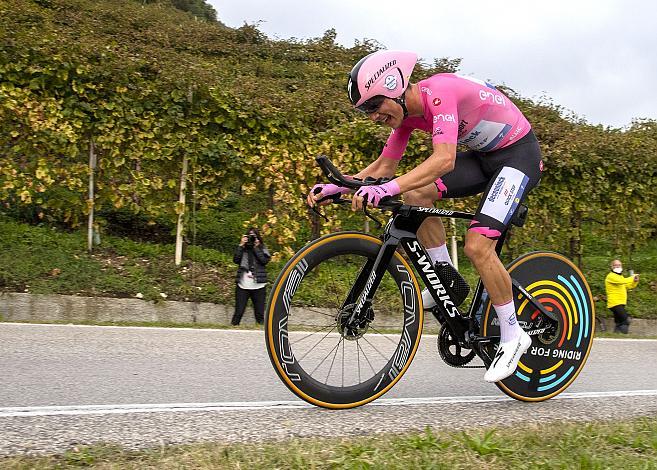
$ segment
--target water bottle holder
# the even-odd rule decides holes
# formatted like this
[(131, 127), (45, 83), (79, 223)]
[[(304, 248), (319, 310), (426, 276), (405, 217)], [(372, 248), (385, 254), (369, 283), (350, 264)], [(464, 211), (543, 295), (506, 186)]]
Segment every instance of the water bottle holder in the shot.
[(445, 289), (456, 306), (461, 305), (468, 296), (470, 289), (469, 285), (452, 265), (446, 262), (436, 262), (435, 269), (437, 275), (440, 279)]

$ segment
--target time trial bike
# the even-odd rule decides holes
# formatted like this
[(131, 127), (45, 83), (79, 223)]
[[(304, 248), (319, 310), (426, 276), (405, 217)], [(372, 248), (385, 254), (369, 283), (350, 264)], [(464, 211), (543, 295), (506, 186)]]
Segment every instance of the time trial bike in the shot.
[[(470, 288), (448, 263), (432, 264), (426, 251), (417, 238), (417, 230), (427, 217), (473, 218), (471, 213), (406, 205), (396, 200), (384, 200), (378, 208), (392, 213), (380, 237), (360, 232), (331, 233), (307, 244), (288, 261), (272, 286), (265, 317), (265, 340), (270, 359), (280, 379), (295, 395), (312, 404), (331, 409), (344, 409), (363, 405), (383, 395), (394, 386), (408, 369), (417, 351), (423, 327), (424, 315), (419, 277), (428, 288), (437, 305), (430, 310), (440, 324), (438, 347), (441, 358), (453, 367), (476, 367), (468, 364), (477, 356), (489, 368), (499, 344), (499, 323), (481, 281), (477, 283), (468, 310), (459, 308)], [(512, 279), (515, 305), (519, 324), (532, 337), (532, 344), (512, 375), (496, 384), (502, 392), (518, 400), (533, 402), (546, 400), (564, 391), (576, 378), (586, 363), (591, 348), (595, 326), (594, 300), (585, 277), (571, 261), (556, 252), (536, 251), (520, 256), (506, 265)], [(316, 158), (329, 182), (356, 190), (363, 185), (380, 184), (386, 179), (356, 179), (343, 176), (326, 156)], [(512, 225), (523, 226), (528, 207), (519, 204), (512, 219)], [(497, 240), (496, 251), (500, 255), (508, 230)], [(351, 204), (337, 195), (331, 198), (335, 204)]]

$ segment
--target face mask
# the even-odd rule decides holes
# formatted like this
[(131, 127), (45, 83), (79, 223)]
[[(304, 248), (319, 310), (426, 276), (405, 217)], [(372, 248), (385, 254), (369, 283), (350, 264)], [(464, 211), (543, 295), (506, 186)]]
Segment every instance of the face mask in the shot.
[(623, 272), (623, 268), (619, 267), (615, 268), (614, 268), (611, 270), (615, 273), (620, 274)]

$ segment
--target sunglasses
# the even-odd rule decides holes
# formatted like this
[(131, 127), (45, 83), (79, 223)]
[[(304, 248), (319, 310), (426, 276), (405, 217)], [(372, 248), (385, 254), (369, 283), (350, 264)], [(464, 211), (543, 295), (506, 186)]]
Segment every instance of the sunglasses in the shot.
[(363, 113), (367, 114), (371, 114), (378, 111), (382, 104), (385, 98), (383, 95), (377, 95), (367, 100), (360, 105), (356, 107), (357, 110)]

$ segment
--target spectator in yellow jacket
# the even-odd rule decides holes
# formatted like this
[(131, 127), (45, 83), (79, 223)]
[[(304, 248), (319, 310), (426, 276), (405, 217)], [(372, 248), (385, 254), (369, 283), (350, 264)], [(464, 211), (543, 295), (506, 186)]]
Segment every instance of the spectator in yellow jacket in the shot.
[(633, 289), (638, 285), (639, 279), (639, 275), (630, 271), (630, 276), (626, 277), (622, 275), (623, 271), (623, 267), (621, 261), (616, 259), (611, 262), (611, 272), (605, 277), (605, 286), (607, 298), (607, 306), (613, 313), (616, 326), (614, 332), (627, 334), (629, 329), (630, 318), (625, 309), (627, 301), (627, 289)]

